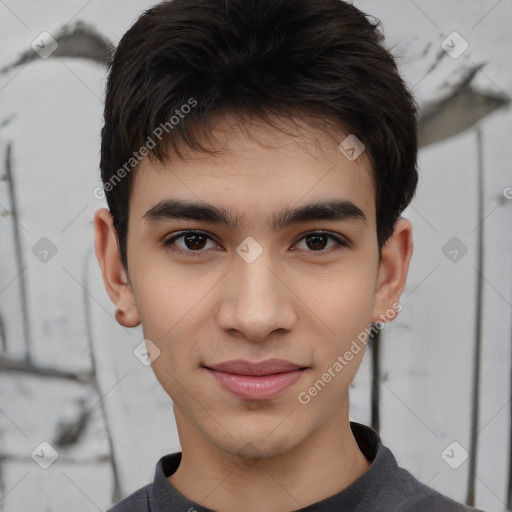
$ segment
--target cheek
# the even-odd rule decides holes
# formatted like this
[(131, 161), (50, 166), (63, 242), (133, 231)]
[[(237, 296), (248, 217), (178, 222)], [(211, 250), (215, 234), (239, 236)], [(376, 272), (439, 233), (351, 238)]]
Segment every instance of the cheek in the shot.
[(328, 338), (332, 339), (335, 343), (327, 344), (334, 348), (339, 349), (348, 342), (370, 323), (375, 292), (377, 271), (369, 266), (358, 267), (348, 265), (323, 275), (317, 275), (314, 280), (310, 279), (304, 280), (298, 294), (316, 319)]
[(202, 346), (205, 342), (205, 332), (212, 333), (211, 329), (207, 324), (212, 318), (211, 314), (212, 306), (208, 292), (218, 283), (218, 278), (201, 275), (197, 272), (179, 272), (167, 265), (154, 265), (148, 265), (146, 271), (137, 274), (138, 279), (134, 284), (135, 298), (145, 338), (150, 340), (159, 348), (160, 356), (153, 366), (158, 379), (165, 379), (168, 372), (175, 376), (184, 372), (188, 373), (198, 366)]
[(187, 271), (161, 261), (155, 261), (148, 258), (139, 261), (134, 273), (134, 285), (135, 299), (143, 327), (151, 331), (154, 336), (160, 339), (165, 338), (175, 330), (179, 329), (179, 324), (188, 320), (202, 304), (207, 293), (215, 284), (214, 276), (209, 277), (200, 272), (199, 266), (194, 270)]
[(358, 371), (367, 346), (373, 300), (374, 280), (364, 280), (344, 281), (342, 286), (341, 280), (331, 287), (328, 293), (311, 297), (310, 304), (314, 304), (327, 336), (319, 336), (315, 343), (315, 365), (309, 377), (299, 391), (297, 399), (300, 405), (315, 411), (315, 415), (324, 418), (334, 410), (348, 391), (350, 385)]

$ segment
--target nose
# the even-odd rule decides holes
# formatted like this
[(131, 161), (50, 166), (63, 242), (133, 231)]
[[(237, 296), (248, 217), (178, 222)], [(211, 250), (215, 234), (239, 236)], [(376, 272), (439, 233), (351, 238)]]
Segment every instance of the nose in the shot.
[(298, 319), (296, 308), (298, 300), (294, 294), (292, 284), (286, 282), (286, 275), (273, 260), (269, 252), (264, 250), (258, 258), (250, 263), (241, 258), (235, 259), (234, 268), (227, 275), (222, 286), (221, 304), (218, 315), (218, 321), (219, 327), (230, 334), (256, 342), (265, 341), (272, 333), (282, 331), (283, 334), (292, 330)]

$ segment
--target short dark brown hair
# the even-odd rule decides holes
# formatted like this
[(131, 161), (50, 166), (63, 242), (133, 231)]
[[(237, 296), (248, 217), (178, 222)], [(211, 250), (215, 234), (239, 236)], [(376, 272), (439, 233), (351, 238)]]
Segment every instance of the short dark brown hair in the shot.
[(110, 59), (101, 146), (101, 176), (108, 204), (117, 234), (123, 265), (127, 269), (128, 206), (133, 170), (144, 154), (164, 163), (171, 149), (180, 157), (180, 145), (197, 151), (212, 152), (200, 142), (211, 137), (211, 122), (214, 115), (228, 111), (240, 116), (255, 115), (269, 121), (273, 114), (289, 116), (293, 113), (305, 113), (342, 123), (363, 142), (370, 160), (374, 178), (378, 246), (380, 250), (393, 231), (394, 223), (412, 199), (417, 185), (417, 109), (413, 98), (400, 76), (394, 58), (384, 46), (380, 23), (346, 2), (339, 0), (173, 0), (159, 4), (143, 13), (123, 37)]

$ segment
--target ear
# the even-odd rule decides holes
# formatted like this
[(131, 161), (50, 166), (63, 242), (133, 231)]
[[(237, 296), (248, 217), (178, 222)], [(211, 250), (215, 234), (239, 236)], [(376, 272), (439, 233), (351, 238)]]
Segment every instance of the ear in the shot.
[(110, 298), (116, 307), (116, 320), (122, 325), (126, 327), (136, 327), (140, 322), (140, 318), (136, 306), (133, 292), (126, 273), (122, 265), (120, 252), (112, 217), (109, 210), (105, 208), (98, 209), (94, 216), (95, 246), (95, 251), (102, 273), (104, 284), (107, 292)]
[(412, 226), (409, 220), (400, 217), (395, 223), (394, 227), (394, 231), (382, 249), (379, 266), (376, 291), (372, 314), (371, 322), (386, 322), (386, 317), (385, 312), (390, 309), (395, 310), (406, 283), (410, 260), (413, 252), (412, 231)]

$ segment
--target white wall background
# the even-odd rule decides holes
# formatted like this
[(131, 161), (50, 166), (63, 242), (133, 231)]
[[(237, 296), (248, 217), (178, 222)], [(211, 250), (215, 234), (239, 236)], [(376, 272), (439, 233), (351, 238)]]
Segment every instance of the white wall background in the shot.
[[(92, 195), (99, 182), (99, 141), (105, 73), (101, 64), (91, 59), (55, 55), (43, 60), (30, 46), (43, 31), (52, 34), (68, 51), (70, 38), (58, 37), (62, 28), (84, 22), (114, 43), (151, 2), (144, 0), (66, 0), (6, 0), (0, 2), (0, 422), (0, 511), (35, 510), (59, 512), (105, 510), (118, 498), (151, 481), (156, 461), (164, 454), (180, 450), (170, 400), (159, 387), (151, 371), (134, 357), (133, 351), (143, 338), (140, 328), (124, 329), (115, 322), (93, 251), (92, 215), (104, 203)], [(474, 123), (482, 97), (512, 97), (512, 3), (508, 0), (471, 1), (463, 0), (358, 0), (354, 4), (382, 20), (389, 45), (400, 58), (400, 68), (424, 109), (438, 113), (429, 127), (444, 140), (421, 149), (421, 181), (417, 196), (406, 214), (415, 228), (415, 252), (400, 316), (382, 332), (381, 437), (400, 462), (423, 482), (463, 503), (467, 496), (469, 460), (462, 461), (471, 444), (471, 416), (478, 272), (477, 245), (479, 228), (483, 230), (481, 373), (476, 460), (476, 506), (488, 511), (506, 511), (511, 431), (512, 207), (512, 114), (507, 104)], [(370, 360), (368, 351), (352, 390), (351, 419), (370, 424)], [(469, 43), (466, 51), (455, 60), (442, 50), (442, 41), (455, 30)], [(464, 89), (462, 82), (471, 74), (472, 103), (464, 103), (457, 95), (445, 104), (442, 100)], [(479, 150), (484, 180), (482, 217), (478, 212)], [(454, 440), (458, 443), (451, 453), (459, 466), (454, 470), (441, 455)], [(447, 139), (443, 132), (460, 123), (468, 128)], [(59, 456), (47, 470), (37, 465), (51, 462), (52, 449), (40, 442), (48, 442)], [(451, 245), (442, 250), (453, 237), (459, 239), (456, 258)], [(453, 54), (463, 42), (448, 38)]]

